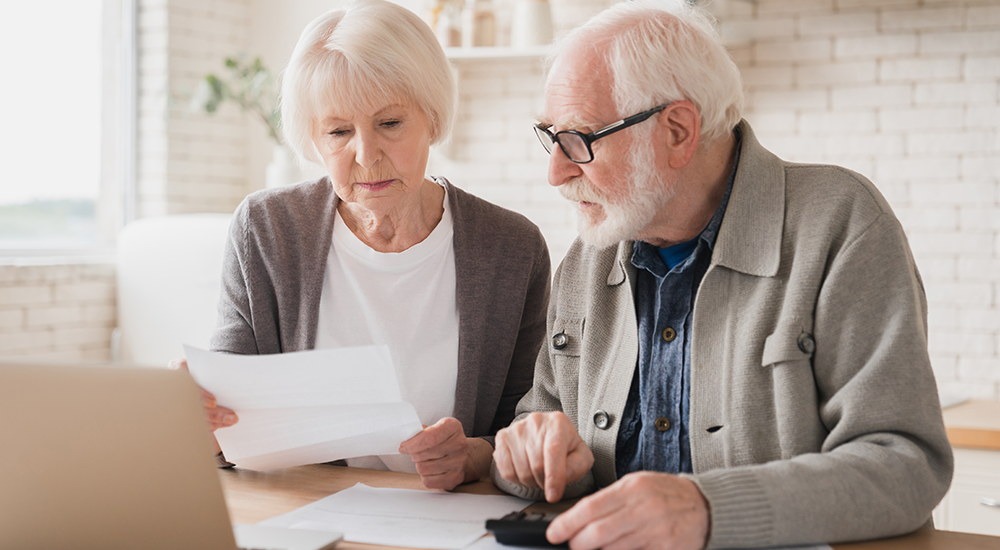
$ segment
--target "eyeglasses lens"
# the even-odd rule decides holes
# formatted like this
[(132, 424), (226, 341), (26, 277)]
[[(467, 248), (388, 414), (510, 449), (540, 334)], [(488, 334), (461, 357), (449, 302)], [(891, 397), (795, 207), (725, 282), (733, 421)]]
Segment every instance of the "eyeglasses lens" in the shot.
[(552, 154), (557, 145), (561, 148), (566, 156), (575, 162), (584, 163), (588, 162), (592, 160), (591, 154), (583, 137), (575, 132), (560, 132), (554, 135), (547, 129), (536, 125), (534, 130), (539, 140), (548, 153)]
[(557, 135), (561, 147), (568, 158), (577, 162), (587, 162), (591, 160), (591, 155), (583, 138), (579, 134), (567, 132), (563, 132)]
[(534, 126), (534, 130), (540, 142), (546, 150), (547, 152), (551, 154), (555, 146), (555, 141), (554, 143), (553, 137), (548, 131), (536, 125)]

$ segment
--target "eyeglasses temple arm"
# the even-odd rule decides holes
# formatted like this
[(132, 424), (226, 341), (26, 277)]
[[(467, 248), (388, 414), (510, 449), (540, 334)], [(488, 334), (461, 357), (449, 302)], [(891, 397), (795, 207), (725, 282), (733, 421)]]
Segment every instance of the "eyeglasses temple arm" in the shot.
[(657, 107), (648, 111), (643, 112), (618, 121), (596, 131), (592, 133), (593, 138), (597, 138), (612, 132), (622, 126), (628, 126), (640, 122), (665, 109), (670, 104)]
[[(598, 130), (590, 134), (595, 138), (599, 137), (612, 131), (616, 128), (625, 124), (630, 119), (624, 119), (613, 123)], [(634, 118), (633, 116), (629, 118)]]

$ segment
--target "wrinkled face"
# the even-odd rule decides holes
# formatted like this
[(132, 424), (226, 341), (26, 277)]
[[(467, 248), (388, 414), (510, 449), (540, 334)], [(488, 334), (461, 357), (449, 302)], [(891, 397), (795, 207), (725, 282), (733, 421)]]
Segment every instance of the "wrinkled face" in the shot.
[(328, 172), (336, 193), (341, 200), (377, 212), (383, 212), (396, 208), (407, 196), (414, 196), (424, 180), (431, 138), (431, 125), (423, 111), (408, 102), (402, 101), (386, 105), (342, 113), (333, 108), (319, 116), (313, 126), (313, 142)]
[[(579, 234), (586, 243), (598, 246), (610, 246), (620, 241), (637, 238), (672, 195), (671, 187), (656, 169), (656, 153), (651, 139), (656, 117), (633, 127), (603, 138), (591, 144), (595, 159), (587, 164), (574, 164), (557, 148), (551, 155), (548, 174), (550, 184), (559, 188), (563, 196), (577, 203)], [(550, 131), (575, 130), (587, 134), (619, 120), (612, 98), (611, 78), (603, 64), (592, 56), (575, 55), (568, 53), (553, 66), (546, 84), (544, 122), (554, 125)]]

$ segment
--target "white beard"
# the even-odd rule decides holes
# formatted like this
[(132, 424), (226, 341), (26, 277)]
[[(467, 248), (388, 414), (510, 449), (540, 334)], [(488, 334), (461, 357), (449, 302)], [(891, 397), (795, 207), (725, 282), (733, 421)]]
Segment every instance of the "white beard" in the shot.
[(629, 192), (624, 198), (611, 201), (598, 192), (593, 184), (582, 175), (570, 183), (560, 187), (560, 191), (568, 200), (589, 202), (599, 206), (605, 215), (603, 220), (592, 220), (588, 214), (578, 211), (577, 215), (578, 229), (581, 239), (588, 244), (600, 247), (612, 246), (623, 240), (635, 239), (653, 220), (656, 215), (673, 196), (676, 188), (672, 185), (668, 185), (662, 176), (656, 172), (654, 164), (655, 158), (652, 142), (644, 136), (637, 136), (636, 143), (641, 144), (633, 148), (629, 161), (629, 172), (625, 173), (618, 185), (628, 186)]

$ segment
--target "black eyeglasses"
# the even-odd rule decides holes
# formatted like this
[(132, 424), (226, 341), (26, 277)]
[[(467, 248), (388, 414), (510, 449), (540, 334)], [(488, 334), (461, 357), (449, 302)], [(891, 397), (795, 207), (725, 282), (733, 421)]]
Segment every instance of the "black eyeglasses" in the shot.
[(613, 123), (589, 134), (584, 134), (575, 130), (558, 131), (554, 134), (548, 129), (552, 126), (548, 124), (535, 124), (533, 128), (539, 140), (545, 149), (551, 154), (557, 143), (569, 159), (575, 163), (581, 164), (590, 163), (594, 159), (591, 144), (597, 140), (641, 122), (666, 108), (670, 104), (665, 104)]

